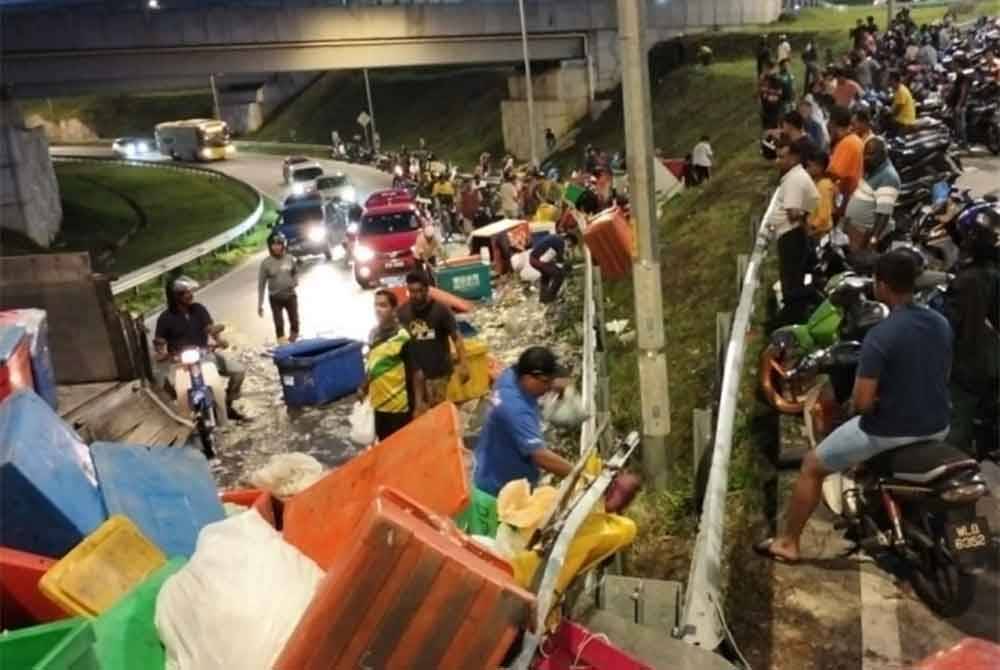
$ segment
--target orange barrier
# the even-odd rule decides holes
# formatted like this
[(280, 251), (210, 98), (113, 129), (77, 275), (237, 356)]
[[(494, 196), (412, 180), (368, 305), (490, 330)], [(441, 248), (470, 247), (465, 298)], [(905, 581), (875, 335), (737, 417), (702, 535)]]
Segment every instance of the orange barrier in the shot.
[(55, 559), (0, 546), (0, 628), (13, 629), (33, 624), (51, 622), (70, 616), (45, 597), (38, 588), (38, 583), (45, 573), (57, 563)]
[(976, 638), (965, 638), (949, 649), (940, 651), (916, 665), (914, 670), (995, 670), (1000, 667), (1000, 645), (984, 639)]
[(603, 279), (619, 279), (629, 276), (632, 268), (634, 247), (634, 235), (628, 220), (620, 209), (614, 207), (599, 214), (589, 223), (584, 232), (583, 238), (595, 261), (601, 269)]
[[(475, 307), (473, 303), (460, 297), (435, 287), (430, 287), (429, 294), (431, 298), (450, 307), (454, 313), (467, 313), (472, 311)], [(395, 286), (386, 288), (395, 295), (400, 306), (409, 302), (409, 294), (406, 286)]]
[(345, 548), (356, 541), (353, 531), (381, 486), (389, 486), (413, 498), (436, 513), (450, 518), (466, 508), (470, 494), (462, 457), (463, 442), (457, 409), (452, 403), (444, 403), (415, 420), (406, 427), (338, 468), (285, 503), (283, 512), (284, 538), (318, 563), (321, 568), (327, 569)]
[(355, 533), (357, 539), (332, 566), (276, 663), (275, 670), (327, 670), (365, 667), (393, 670), (427, 669), (450, 670), (498, 667), (521, 626), (527, 622), (535, 597), (515, 584), (508, 564), (459, 532), (450, 519), (440, 517), (395, 490), (381, 488)]

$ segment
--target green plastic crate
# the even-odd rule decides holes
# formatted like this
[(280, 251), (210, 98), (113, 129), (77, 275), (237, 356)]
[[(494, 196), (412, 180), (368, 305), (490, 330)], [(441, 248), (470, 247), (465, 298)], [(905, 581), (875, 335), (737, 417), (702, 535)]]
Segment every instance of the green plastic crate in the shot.
[(497, 501), (495, 497), (473, 486), (470, 502), (467, 508), (455, 518), (456, 525), (464, 532), (470, 535), (479, 535), (494, 538), (499, 525), (497, 505)]
[(165, 666), (165, 652), (155, 626), (155, 613), (157, 597), (165, 581), (187, 563), (184, 558), (174, 558), (130, 591), (93, 622), (97, 640), (95, 647), (101, 670), (162, 670)]
[(14, 670), (101, 670), (94, 649), (95, 632), (90, 622), (81, 618), (74, 618), (10, 632), (0, 635), (0, 668)]
[(435, 272), (436, 280), (439, 288), (455, 295), (471, 300), (478, 300), (492, 297), (491, 272), (490, 266), (477, 261), (458, 266), (443, 268)]

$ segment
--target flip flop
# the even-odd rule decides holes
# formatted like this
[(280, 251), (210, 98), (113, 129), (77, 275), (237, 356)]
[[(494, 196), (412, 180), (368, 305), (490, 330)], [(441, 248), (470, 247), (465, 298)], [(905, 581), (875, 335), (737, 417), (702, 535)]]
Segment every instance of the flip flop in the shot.
[(753, 551), (760, 556), (781, 564), (793, 564), (797, 561), (775, 553), (771, 550), (771, 546), (776, 538), (769, 538), (753, 545)]

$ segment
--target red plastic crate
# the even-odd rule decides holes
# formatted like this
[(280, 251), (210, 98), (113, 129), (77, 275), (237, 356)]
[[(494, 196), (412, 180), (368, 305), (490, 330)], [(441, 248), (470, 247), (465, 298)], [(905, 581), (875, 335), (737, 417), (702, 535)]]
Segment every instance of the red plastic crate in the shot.
[(461, 534), (450, 519), (442, 517), (392, 489), (382, 488), (354, 533), (354, 542), (332, 565), (276, 663), (275, 670), (344, 670), (368, 667), (383, 670), (461, 670), (498, 667), (533, 608), (534, 597), (515, 583), (508, 564)]
[(1000, 645), (980, 638), (965, 638), (950, 649), (941, 651), (919, 663), (914, 670), (997, 670), (1000, 666)]
[(573, 670), (577, 668), (587, 668), (591, 670), (654, 670), (651, 666), (634, 658), (624, 651), (607, 642), (581, 625), (564, 619), (555, 633), (545, 640), (543, 648), (544, 653), (535, 666), (533, 670)]
[(620, 209), (614, 208), (598, 214), (585, 229), (583, 238), (594, 260), (601, 269), (603, 278), (612, 280), (625, 278), (630, 275), (633, 263), (634, 235), (628, 220)]
[(31, 365), (30, 348), (30, 341), (23, 327), (12, 325), (0, 325), (0, 402), (20, 389), (34, 389)]
[(38, 588), (38, 582), (47, 571), (57, 562), (53, 559), (0, 546), (0, 628), (13, 629), (39, 623), (45, 623), (67, 618), (69, 615), (43, 595)]

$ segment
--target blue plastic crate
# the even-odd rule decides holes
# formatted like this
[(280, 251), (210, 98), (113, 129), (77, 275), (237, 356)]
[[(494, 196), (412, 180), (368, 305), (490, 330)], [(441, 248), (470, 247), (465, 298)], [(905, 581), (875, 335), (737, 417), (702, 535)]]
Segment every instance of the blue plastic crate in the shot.
[(0, 311), (0, 327), (4, 324), (14, 324), (22, 327), (26, 330), (30, 340), (30, 348), (32, 367), (32, 374), (35, 391), (54, 409), (58, 407), (57, 386), (54, 368), (52, 363), (48, 335), (48, 322), (45, 310), (39, 309), (14, 309), (16, 310)]
[(199, 451), (181, 447), (150, 447), (117, 443), (96, 442), (90, 447), (108, 514), (123, 514), (135, 523), (144, 534), (171, 558), (178, 556), (190, 557), (194, 551), (199, 532), (205, 525), (224, 519), (224, 512), (208, 462)]
[(73, 430), (34, 391), (22, 390), (7, 398), (0, 406), (0, 545), (49, 557), (62, 557), (103, 522), (106, 516), (92, 462), (86, 447)]
[(362, 342), (344, 338), (306, 340), (278, 348), (274, 353), (274, 360), (280, 375), (285, 402), (290, 407), (322, 405), (355, 393), (364, 382), (365, 376)]

